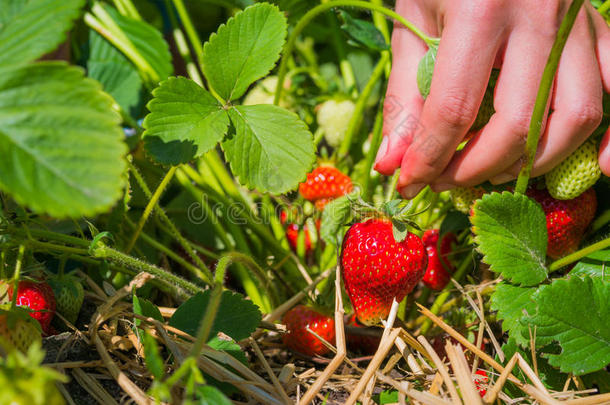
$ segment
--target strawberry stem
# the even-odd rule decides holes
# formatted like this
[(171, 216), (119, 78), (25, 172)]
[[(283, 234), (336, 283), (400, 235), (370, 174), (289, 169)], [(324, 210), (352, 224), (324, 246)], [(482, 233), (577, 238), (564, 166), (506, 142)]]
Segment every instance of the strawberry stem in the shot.
[(553, 262), (549, 267), (549, 272), (553, 272), (560, 269), (565, 266), (575, 262), (586, 256), (590, 255), (592, 253), (605, 248), (610, 247), (610, 237), (603, 240), (593, 244), (575, 252)]
[(554, 80), (560, 58), (569, 34), (584, 0), (574, 0), (570, 6), (566, 15), (563, 19), (559, 28), (556, 38), (549, 55), (542, 77), (536, 99), (527, 137), (525, 153), (525, 161), (519, 173), (515, 189), (516, 193), (524, 194), (526, 191), (534, 162), (541, 133), (544, 116), (547, 108), (547, 103)]
[(13, 294), (11, 302), (11, 309), (16, 308), (16, 302), (18, 293), (18, 289), (21, 269), (25, 250), (25, 245), (20, 243), (18, 250), (18, 254), (13, 275)]

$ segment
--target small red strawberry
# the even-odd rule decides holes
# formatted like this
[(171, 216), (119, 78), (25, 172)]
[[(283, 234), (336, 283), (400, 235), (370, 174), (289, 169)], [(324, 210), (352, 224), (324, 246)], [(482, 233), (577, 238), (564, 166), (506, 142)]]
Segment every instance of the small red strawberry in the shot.
[(531, 187), (527, 192), (527, 195), (537, 201), (542, 207), (546, 216), (548, 239), (547, 255), (553, 259), (558, 259), (577, 250), (582, 240), (586, 229), (594, 218), (597, 206), (597, 200), (595, 191), (591, 188), (572, 200), (558, 200), (552, 197), (547, 190), (539, 190)]
[(365, 325), (370, 326), (378, 323), (383, 319), (387, 318), (393, 299), (399, 302), (413, 289), (422, 278), (425, 272), (427, 261), (426, 251), (421, 239), (412, 233), (408, 233), (403, 241), (397, 243), (393, 235), (392, 224), (389, 220), (376, 218), (353, 224), (347, 232), (344, 239), (341, 254), (341, 266), (346, 290), (349, 296), (359, 321)]
[(287, 312), (283, 318), (283, 323), (286, 325), (287, 331), (283, 338), (284, 344), (293, 351), (309, 356), (328, 354), (329, 349), (314, 335), (307, 330), (308, 328), (330, 343), (335, 345), (335, 322), (332, 316), (325, 315), (311, 308), (304, 305), (298, 305)]
[(439, 253), (439, 229), (432, 229), (426, 231), (422, 237), (423, 243), (426, 249), (428, 257), (427, 269), (422, 281), (429, 288), (437, 291), (441, 290), (446, 286), (452, 276), (447, 270), (453, 271), (454, 267), (448, 257), (452, 250), (452, 246), (456, 241), (455, 234), (451, 233), (444, 235), (440, 243), (440, 256)]
[(304, 232), (305, 248), (305, 254), (307, 255), (311, 252), (312, 248), (311, 238), (309, 232), (307, 225), (303, 225), (302, 227), (295, 223), (288, 223), (288, 216), (285, 211), (281, 211), (280, 216), (280, 221), (286, 228), (286, 236), (290, 246), (294, 252), (296, 251), (298, 246), (298, 240), (300, 232)]
[(300, 184), (299, 189), (300, 194), (306, 199), (310, 201), (324, 200), (328, 200), (340, 197), (351, 192), (353, 188), (351, 178), (332, 166), (327, 166), (323, 165), (314, 169), (311, 173), (307, 174), (307, 178), (305, 182)]
[[(55, 313), (56, 309), (56, 300), (52, 288), (45, 282), (37, 282), (26, 280), (19, 282), (16, 300), (16, 305), (29, 308), (32, 312), (30, 312), (30, 316), (35, 319), (40, 323), (42, 330), (44, 334), (50, 334), (50, 324)], [(14, 291), (11, 287), (9, 290), (9, 297), (12, 301)]]
[[(346, 338), (348, 347), (355, 352), (359, 352), (363, 354), (370, 355), (376, 353), (380, 343), (381, 339), (379, 336), (370, 336), (352, 333), (347, 333)], [(349, 318), (347, 325), (358, 328), (366, 328), (357, 320), (356, 314), (352, 314)]]
[(486, 387), (489, 381), (488, 375), (486, 371), (481, 369), (477, 369), (475, 373), (474, 380), (474, 382), (475, 386), (479, 393), (481, 397), (484, 397), (487, 391)]

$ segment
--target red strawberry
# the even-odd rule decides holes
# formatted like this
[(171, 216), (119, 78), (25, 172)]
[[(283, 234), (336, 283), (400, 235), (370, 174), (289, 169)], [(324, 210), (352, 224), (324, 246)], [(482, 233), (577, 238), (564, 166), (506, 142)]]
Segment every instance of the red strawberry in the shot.
[(424, 275), (427, 262), (427, 255), (421, 239), (410, 232), (402, 242), (396, 242), (393, 235), (391, 221), (375, 218), (352, 225), (346, 234), (343, 243), (341, 255), (342, 272), (347, 292), (360, 322), (368, 326), (376, 324), (388, 316), (393, 299), (400, 301), (414, 288)]
[[(29, 315), (40, 323), (42, 330), (44, 334), (50, 334), (50, 324), (56, 310), (56, 300), (52, 288), (46, 282), (20, 281), (18, 287), (16, 302), (18, 306), (26, 307), (33, 311)], [(12, 301), (14, 291), (11, 287), (9, 290), (9, 297)]]
[[(299, 233), (301, 232), (301, 226), (295, 223), (289, 223), (287, 226), (286, 224), (288, 219), (287, 213), (285, 211), (281, 211), (280, 216), (280, 222), (286, 226), (286, 235), (288, 241), (291, 248), (295, 251), (297, 250)], [(305, 254), (307, 255), (311, 252), (312, 248), (311, 238), (309, 232), (307, 225), (303, 225), (302, 230), (304, 232), (305, 242)]]
[(558, 259), (577, 250), (582, 240), (585, 231), (593, 219), (597, 208), (597, 200), (595, 191), (591, 188), (572, 200), (557, 200), (550, 195), (547, 190), (540, 190), (532, 188), (527, 191), (527, 195), (537, 201), (542, 207), (546, 216), (548, 239), (547, 255), (553, 259)]
[(340, 197), (352, 191), (353, 187), (350, 177), (346, 175), (333, 166), (319, 166), (309, 173), (305, 182), (300, 184), (299, 189), (300, 194), (306, 199), (310, 201), (314, 201), (322, 199), (332, 199)]
[(423, 283), (430, 288), (438, 291), (443, 289), (447, 284), (452, 276), (446, 269), (453, 271), (454, 267), (447, 256), (451, 253), (452, 246), (456, 241), (456, 236), (452, 233), (448, 233), (444, 235), (440, 244), (440, 257), (438, 244), (439, 236), (439, 229), (432, 229), (426, 231), (422, 237), (423, 243), (426, 249), (428, 257), (428, 263), (426, 272), (423, 278)]
[[(358, 352), (369, 355), (376, 353), (380, 343), (380, 337), (376, 336), (371, 336), (363, 335), (352, 333), (348, 333), (346, 337), (347, 339), (347, 344), (350, 349), (355, 352)], [(360, 328), (365, 328), (365, 326), (358, 322), (358, 320), (355, 314), (352, 314), (349, 318), (348, 325), (353, 327)]]
[(309, 356), (328, 354), (329, 349), (314, 335), (306, 330), (308, 328), (330, 343), (335, 344), (335, 325), (334, 318), (323, 314), (309, 307), (302, 305), (298, 305), (286, 313), (283, 318), (283, 323), (286, 325), (287, 331), (283, 338), (284, 344), (293, 351)]
[(484, 397), (487, 391), (487, 389), (483, 387), (488, 384), (489, 380), (488, 375), (486, 371), (481, 369), (477, 369), (475, 373), (474, 380), (474, 382), (475, 386), (479, 393), (481, 397)]

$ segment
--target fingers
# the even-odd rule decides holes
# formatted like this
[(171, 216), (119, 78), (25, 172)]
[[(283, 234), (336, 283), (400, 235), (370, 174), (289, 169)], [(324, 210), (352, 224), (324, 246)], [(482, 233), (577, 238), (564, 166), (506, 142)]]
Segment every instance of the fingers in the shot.
[[(531, 176), (536, 176), (546, 173), (576, 150), (591, 134), (600, 123), (602, 116), (602, 87), (598, 64), (596, 57), (594, 39), (588, 21), (586, 11), (581, 10), (561, 57), (557, 73), (555, 90), (552, 106), (553, 111), (549, 117), (545, 131), (539, 144), (537, 154)], [(506, 173), (491, 179), (492, 183), (502, 183), (516, 177), (521, 167), (518, 163)]]
[(523, 156), (526, 141), (536, 96), (546, 61), (554, 40), (554, 35), (552, 27), (544, 32), (535, 32), (529, 25), (514, 28), (508, 41), (504, 58), (504, 63), (497, 82), (494, 103), (496, 112), (480, 133), (468, 143), (464, 149), (457, 153), (447, 168), (432, 185), (433, 190), (440, 191), (449, 187), (444, 185), (455, 185), (468, 186), (478, 184), (503, 172)]
[(499, 7), (491, 6), (492, 2), (456, 2), (451, 4), (446, 18), (447, 24), (443, 32), (439, 48), (430, 94), (422, 109), (420, 129), (410, 141), (401, 163), (401, 173), (398, 186), (405, 198), (411, 198), (426, 184), (431, 182), (443, 170), (463, 138), (474, 121), (485, 90), (498, 49), (503, 41), (504, 29), (502, 11)]
[[(606, 93), (610, 93), (610, 28), (598, 12), (594, 10), (591, 13), (596, 35), (596, 47), (597, 57), (601, 74), (603, 86)], [(610, 176), (610, 128), (605, 134), (600, 145), (599, 162), (602, 171), (606, 176)]]
[[(384, 137), (377, 154), (375, 169), (384, 175), (391, 175), (400, 165), (401, 159), (417, 128), (424, 101), (419, 91), (416, 78), (419, 61), (425, 55), (427, 48), (424, 42), (402, 26), (397, 25), (392, 33), (393, 64), (384, 105), (384, 120), (383, 133)], [(427, 11), (421, 9), (412, 1), (398, 1), (397, 10), (400, 14), (405, 16), (430, 35), (437, 35), (433, 20)]]

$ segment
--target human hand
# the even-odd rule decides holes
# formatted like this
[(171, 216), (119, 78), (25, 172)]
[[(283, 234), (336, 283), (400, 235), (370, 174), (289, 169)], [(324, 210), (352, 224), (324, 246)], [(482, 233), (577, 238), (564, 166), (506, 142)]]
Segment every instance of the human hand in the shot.
[[(402, 26), (396, 26), (392, 38), (394, 60), (384, 107), (384, 139), (379, 149), (375, 167), (381, 173), (389, 175), (401, 167), (398, 189), (405, 198), (411, 198), (429, 183), (434, 191), (443, 191), (458, 186), (470, 186), (489, 180), (493, 183), (503, 183), (515, 178), (520, 168), (531, 117), (541, 77), (559, 26), (571, 2), (564, 0), (397, 0), (396, 10), (429, 35), (441, 37), (430, 92), (425, 102), (418, 89), (416, 78), (418, 63), (428, 49), (422, 41)], [(610, 29), (599, 13), (586, 0), (577, 18), (561, 57), (549, 103), (550, 111), (544, 118), (542, 134), (532, 172), (533, 176), (544, 174), (573, 152), (598, 126), (602, 117), (602, 91), (610, 92)], [(478, 131), (461, 151), (456, 151), (475, 119), (493, 67), (501, 69), (494, 95), (495, 113), (485, 127)], [(600, 148), (599, 161), (603, 172), (610, 176), (610, 129), (605, 135)]]

